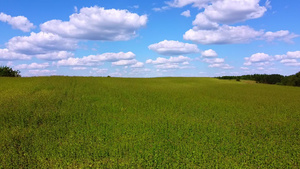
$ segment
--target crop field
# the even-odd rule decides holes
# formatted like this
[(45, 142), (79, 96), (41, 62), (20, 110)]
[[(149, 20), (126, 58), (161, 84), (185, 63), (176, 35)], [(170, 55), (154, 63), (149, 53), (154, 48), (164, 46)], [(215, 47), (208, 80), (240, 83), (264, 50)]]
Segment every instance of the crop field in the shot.
[(29, 78), (0, 78), (0, 168), (171, 168), (300, 168), (300, 87), (293, 87), (261, 84), (204, 78), (119, 78), (94, 77), (33, 77)]

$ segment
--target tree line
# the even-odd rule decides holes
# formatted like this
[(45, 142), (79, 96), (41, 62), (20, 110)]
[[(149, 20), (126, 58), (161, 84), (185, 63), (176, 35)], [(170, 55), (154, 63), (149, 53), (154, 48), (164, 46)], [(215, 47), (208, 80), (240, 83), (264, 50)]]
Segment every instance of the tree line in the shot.
[(229, 80), (236, 79), (237, 81), (244, 80), (252, 80), (256, 81), (256, 83), (275, 84), (293, 86), (300, 86), (300, 72), (297, 73), (289, 76), (285, 76), (278, 74), (269, 74), (271, 75), (265, 74), (255, 74), (251, 75), (233, 76), (223, 76), (217, 77), (215, 78), (222, 79), (231, 79)]
[(11, 68), (7, 66), (0, 66), (0, 77), (21, 77), (20, 72), (19, 70), (14, 70)]

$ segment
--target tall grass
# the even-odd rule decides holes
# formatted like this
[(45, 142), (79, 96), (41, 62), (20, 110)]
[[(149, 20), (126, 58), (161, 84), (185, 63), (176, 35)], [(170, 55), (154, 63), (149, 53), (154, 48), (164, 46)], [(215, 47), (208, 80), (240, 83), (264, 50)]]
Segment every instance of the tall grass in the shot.
[(299, 168), (300, 150), (300, 88), (219, 80), (210, 78), (162, 78), (140, 79), (107, 78), (85, 77), (40, 77), (36, 78), (0, 78), (0, 168), (80, 168), (84, 167), (101, 168), (206, 168), (210, 167), (217, 168)]

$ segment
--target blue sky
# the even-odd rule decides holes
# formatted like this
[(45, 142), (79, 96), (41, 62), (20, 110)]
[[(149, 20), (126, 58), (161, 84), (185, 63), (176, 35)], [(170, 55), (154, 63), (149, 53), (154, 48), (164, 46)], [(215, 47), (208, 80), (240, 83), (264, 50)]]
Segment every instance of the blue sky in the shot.
[(300, 1), (292, 0), (279, 1), (271, 0), (168, 0), (164, 1), (118, 0), (113, 1), (107, 0), (28, 0), (24, 1), (16, 0), (0, 0), (0, 65), (12, 67), (21, 71), (21, 76), (46, 76), (53, 75), (86, 76), (145, 77), (178, 76), (207, 76), (238, 75), (260, 73), (289, 75), (294, 74), (300, 70), (300, 24), (298, 17), (300, 13)]

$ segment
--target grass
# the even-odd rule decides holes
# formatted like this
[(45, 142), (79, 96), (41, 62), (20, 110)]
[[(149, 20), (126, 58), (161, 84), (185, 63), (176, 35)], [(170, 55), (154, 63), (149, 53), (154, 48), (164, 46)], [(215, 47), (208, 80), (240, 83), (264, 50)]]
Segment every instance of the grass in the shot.
[(35, 77), (31, 78), (0, 78), (0, 168), (150, 168), (300, 168), (300, 106), (299, 102), (300, 88), (292, 87), (231, 81), (208, 78), (160, 78), (138, 79), (85, 77)]

